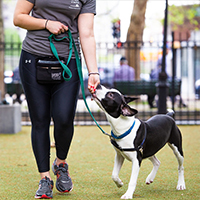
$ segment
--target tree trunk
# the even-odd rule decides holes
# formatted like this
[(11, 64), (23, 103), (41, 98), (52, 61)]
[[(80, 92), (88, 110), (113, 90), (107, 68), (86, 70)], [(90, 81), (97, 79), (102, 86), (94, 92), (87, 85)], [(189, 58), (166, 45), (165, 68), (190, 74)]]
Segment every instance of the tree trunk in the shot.
[(129, 63), (129, 65), (135, 69), (135, 76), (136, 80), (139, 80), (140, 78), (140, 49), (142, 44), (143, 32), (145, 25), (145, 16), (147, 1), (149, 0), (135, 0), (134, 3), (133, 11), (131, 17), (130, 25), (128, 30), (125, 50), (126, 48), (125, 55)]
[(2, 7), (2, 0), (0, 0), (0, 91), (1, 93), (0, 100), (3, 99), (3, 98), (5, 94), (4, 78), (4, 35), (3, 22)]

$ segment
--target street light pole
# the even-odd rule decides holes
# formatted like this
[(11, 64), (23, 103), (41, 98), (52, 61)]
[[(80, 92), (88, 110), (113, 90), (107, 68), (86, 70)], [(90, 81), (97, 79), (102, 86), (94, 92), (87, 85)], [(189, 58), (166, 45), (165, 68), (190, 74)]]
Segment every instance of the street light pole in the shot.
[(168, 0), (166, 0), (165, 18), (164, 21), (164, 29), (163, 46), (162, 63), (161, 73), (160, 71), (159, 75), (159, 79), (157, 87), (158, 91), (158, 95), (159, 99), (158, 104), (158, 114), (165, 114), (167, 111), (167, 107), (166, 103), (168, 88), (167, 82), (166, 65), (166, 52), (167, 34), (167, 27), (168, 21), (167, 23), (168, 13)]

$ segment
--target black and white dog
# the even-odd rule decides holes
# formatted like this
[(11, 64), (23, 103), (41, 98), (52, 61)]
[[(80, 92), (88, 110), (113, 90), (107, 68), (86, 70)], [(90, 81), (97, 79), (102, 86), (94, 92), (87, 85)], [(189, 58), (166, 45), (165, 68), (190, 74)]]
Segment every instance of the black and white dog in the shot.
[(99, 84), (93, 96), (93, 98), (100, 108), (104, 111), (111, 126), (111, 141), (116, 151), (114, 166), (112, 174), (112, 179), (118, 187), (122, 187), (123, 183), (119, 177), (119, 173), (125, 158), (132, 162), (132, 171), (128, 189), (124, 195), (122, 195), (121, 199), (132, 199), (135, 190), (140, 167), (142, 159), (148, 158), (153, 164), (153, 169), (146, 179), (146, 184), (152, 183), (155, 177), (160, 164), (160, 162), (155, 155), (166, 143), (171, 147), (178, 161), (178, 179), (177, 190), (182, 190), (186, 189), (184, 178), (184, 173), (183, 160), (184, 160), (182, 148), (182, 137), (180, 131), (176, 125), (174, 120), (171, 115), (175, 113), (169, 113), (165, 115), (159, 114), (154, 116), (145, 122), (134, 117), (138, 112), (127, 104), (137, 98), (127, 97), (123, 95), (116, 89), (108, 89)]

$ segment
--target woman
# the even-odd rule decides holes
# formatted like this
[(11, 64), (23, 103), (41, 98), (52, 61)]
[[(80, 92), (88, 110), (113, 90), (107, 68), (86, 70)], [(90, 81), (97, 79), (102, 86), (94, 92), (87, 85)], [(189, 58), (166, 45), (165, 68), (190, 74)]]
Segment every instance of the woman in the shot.
[[(75, 41), (77, 49), (80, 53), (79, 40), (89, 73), (88, 86), (89, 91), (93, 93), (100, 82), (96, 60), (96, 47), (93, 29), (93, 22), (96, 9), (96, 0), (73, 0), (68, 1), (60, 0), (18, 0), (15, 10), (13, 22), (15, 26), (23, 28), (27, 30), (27, 34), (23, 42), (19, 67), (22, 84), (25, 92), (32, 124), (32, 131), (31, 136), (33, 149), (41, 179), (39, 183), (39, 188), (36, 193), (35, 198), (52, 198), (53, 182), (50, 175), (50, 146), (49, 129), (51, 118), (52, 117), (54, 124), (54, 134), (56, 149), (56, 158), (53, 164), (53, 171), (56, 176), (57, 174), (56, 187), (59, 192), (68, 192), (72, 190), (73, 185), (70, 177), (68, 173), (68, 166), (66, 160), (72, 139), (74, 130), (73, 124), (76, 106), (80, 85), (74, 52), (68, 66), (72, 73), (72, 78), (68, 81), (64, 81), (60, 83), (42, 84), (38, 83), (36, 79), (36, 63), (38, 59), (53, 57), (48, 38), (53, 33), (58, 39), (68, 35), (66, 31), (70, 30)], [(69, 53), (69, 44), (68, 40), (63, 40), (58, 42), (54, 41), (55, 46), (59, 56), (67, 60)]]

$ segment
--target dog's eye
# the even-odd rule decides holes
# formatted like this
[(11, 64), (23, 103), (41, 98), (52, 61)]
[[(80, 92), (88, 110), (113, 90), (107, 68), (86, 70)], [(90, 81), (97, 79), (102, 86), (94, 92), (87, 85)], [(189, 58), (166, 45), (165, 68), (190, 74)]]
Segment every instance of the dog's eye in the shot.
[(110, 92), (109, 94), (108, 92), (108, 97), (110, 98), (114, 98), (114, 94)]

